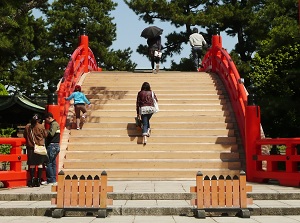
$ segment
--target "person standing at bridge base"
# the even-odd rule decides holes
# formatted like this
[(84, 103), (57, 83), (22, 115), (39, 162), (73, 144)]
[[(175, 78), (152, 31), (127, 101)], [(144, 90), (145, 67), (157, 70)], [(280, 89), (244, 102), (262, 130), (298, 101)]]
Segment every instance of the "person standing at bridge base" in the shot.
[(46, 145), (49, 161), (46, 165), (46, 171), (47, 181), (43, 181), (42, 183), (43, 185), (48, 184), (50, 184), (55, 185), (57, 181), (56, 180), (57, 171), (56, 158), (60, 151), (60, 126), (57, 121), (53, 118), (53, 114), (49, 112), (45, 114), (45, 120), (50, 126), (46, 140)]
[(197, 28), (193, 28), (193, 32), (189, 37), (189, 41), (192, 48), (192, 53), (194, 65), (195, 70), (198, 71), (199, 67), (199, 66), (203, 68), (201, 59), (202, 53), (202, 48), (207, 45), (207, 43), (204, 38), (199, 32), (198, 34), (198, 30)]

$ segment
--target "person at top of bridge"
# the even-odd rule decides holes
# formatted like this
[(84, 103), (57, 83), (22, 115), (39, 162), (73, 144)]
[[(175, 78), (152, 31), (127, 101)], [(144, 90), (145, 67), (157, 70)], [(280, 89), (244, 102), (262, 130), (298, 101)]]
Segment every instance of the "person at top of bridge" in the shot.
[[(149, 53), (151, 60), (152, 73), (158, 73), (159, 71), (159, 65), (161, 54), (161, 37), (160, 35), (152, 38), (148, 38), (147, 41)], [(156, 69), (154, 69), (154, 65), (156, 64)]]
[(189, 41), (192, 48), (192, 53), (194, 64), (194, 66), (197, 72), (199, 68), (199, 66), (202, 67), (202, 60), (201, 62), (202, 50), (203, 46), (206, 46), (207, 44), (207, 43), (204, 38), (199, 32), (198, 34), (198, 30), (197, 28), (193, 28), (193, 32), (189, 37)]
[(76, 119), (77, 130), (81, 129), (80, 128), (80, 118), (81, 112), (83, 113), (82, 117), (84, 121), (85, 120), (87, 116), (87, 114), (86, 103), (90, 108), (91, 106), (91, 105), (90, 101), (86, 98), (85, 94), (81, 92), (81, 87), (80, 85), (76, 85), (74, 89), (74, 92), (69, 96), (64, 99), (70, 101), (68, 100), (74, 99), (74, 105), (75, 109)]

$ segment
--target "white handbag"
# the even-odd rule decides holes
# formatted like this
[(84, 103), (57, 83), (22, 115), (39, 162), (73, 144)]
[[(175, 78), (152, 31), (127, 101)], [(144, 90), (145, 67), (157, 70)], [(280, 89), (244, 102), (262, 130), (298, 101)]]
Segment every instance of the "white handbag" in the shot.
[(154, 92), (152, 90), (152, 96), (155, 109), (154, 113), (160, 112), (159, 111), (159, 107), (157, 102), (154, 96)]
[(162, 54), (163, 53), (156, 50), (154, 52), (154, 57), (156, 57), (161, 58)]

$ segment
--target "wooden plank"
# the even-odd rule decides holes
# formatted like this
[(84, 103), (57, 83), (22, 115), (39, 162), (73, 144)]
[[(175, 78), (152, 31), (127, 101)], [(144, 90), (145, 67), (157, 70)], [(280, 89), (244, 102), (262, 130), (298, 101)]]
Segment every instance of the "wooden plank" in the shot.
[(225, 207), (225, 184), (224, 177), (225, 176), (221, 175), (218, 180), (218, 189), (219, 203), (219, 207), (223, 207), (221, 208)]
[(78, 205), (78, 192), (79, 194), (78, 187), (79, 189), (78, 184), (78, 179), (76, 175), (75, 174), (72, 178), (71, 196), (71, 207), (77, 207)]
[(210, 190), (211, 192), (210, 184), (210, 180), (208, 176), (205, 176), (204, 181), (204, 198), (203, 196), (204, 202), (204, 207), (206, 208), (210, 208), (211, 204), (211, 195)]
[(82, 174), (82, 176), (80, 176), (79, 181), (79, 197), (78, 206), (81, 207), (85, 207), (85, 201), (86, 193), (85, 182), (85, 178)]
[(72, 181), (69, 175), (65, 178), (64, 185), (65, 183), (64, 192), (64, 207), (70, 207), (71, 205), (71, 195)]
[(226, 189), (225, 193), (226, 207), (232, 207), (232, 181), (230, 176), (227, 176), (226, 179), (225, 183), (226, 185), (225, 187)]
[(214, 208), (218, 207), (218, 192), (217, 183), (217, 179), (215, 175), (213, 175), (211, 181), (211, 207)]
[(234, 176), (233, 179), (233, 200), (232, 198), (233, 202), (233, 207), (239, 207), (240, 205), (240, 195), (239, 188), (240, 190), (239, 185), (239, 180), (237, 176)]
[(93, 185), (93, 201), (92, 203), (94, 208), (99, 208), (100, 206), (100, 179), (98, 175), (97, 174), (94, 178)]
[(91, 176), (90, 175), (87, 177), (86, 184), (86, 207), (92, 207), (93, 197), (93, 180)]

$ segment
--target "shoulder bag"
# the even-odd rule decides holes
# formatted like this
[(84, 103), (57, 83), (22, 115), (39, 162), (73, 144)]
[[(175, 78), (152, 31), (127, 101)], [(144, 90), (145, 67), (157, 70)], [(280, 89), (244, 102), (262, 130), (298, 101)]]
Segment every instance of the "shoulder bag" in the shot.
[(40, 146), (35, 143), (35, 138), (33, 134), (32, 129), (31, 130), (31, 134), (33, 139), (34, 145), (34, 153), (41, 155), (47, 155), (47, 151), (45, 145)]
[(154, 96), (153, 90), (152, 93), (153, 103), (155, 108), (155, 112), (154, 113), (160, 112), (159, 111), (159, 107), (157, 102)]

